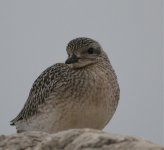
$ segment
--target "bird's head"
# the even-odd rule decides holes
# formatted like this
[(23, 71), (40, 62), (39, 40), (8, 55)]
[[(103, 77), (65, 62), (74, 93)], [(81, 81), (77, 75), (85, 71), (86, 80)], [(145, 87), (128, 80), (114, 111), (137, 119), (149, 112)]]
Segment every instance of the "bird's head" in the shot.
[(67, 50), (68, 58), (65, 63), (69, 65), (72, 68), (80, 68), (97, 63), (103, 60), (109, 61), (108, 60), (108, 58), (106, 54), (102, 49), (99, 43), (96, 41), (92, 39), (83, 37), (79, 37), (81, 38), (77, 38), (70, 41), (67, 46)]

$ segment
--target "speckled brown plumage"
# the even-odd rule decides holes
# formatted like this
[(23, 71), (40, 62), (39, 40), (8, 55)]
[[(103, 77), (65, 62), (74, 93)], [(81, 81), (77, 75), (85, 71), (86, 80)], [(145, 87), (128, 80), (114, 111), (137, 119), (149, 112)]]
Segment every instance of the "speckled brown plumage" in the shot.
[(16, 118), (11, 121), (11, 124), (16, 126), (18, 132), (26, 131), (31, 130), (43, 131), (51, 133), (72, 128), (89, 128), (102, 129), (109, 121), (113, 115), (115, 111), (118, 104), (119, 96), (119, 87), (115, 73), (106, 54), (102, 49), (99, 43), (89, 38), (76, 38), (68, 43), (67, 48), (68, 58), (66, 63), (60, 63), (53, 65), (45, 70), (36, 80), (33, 85), (30, 91), (29, 96), (23, 108)]

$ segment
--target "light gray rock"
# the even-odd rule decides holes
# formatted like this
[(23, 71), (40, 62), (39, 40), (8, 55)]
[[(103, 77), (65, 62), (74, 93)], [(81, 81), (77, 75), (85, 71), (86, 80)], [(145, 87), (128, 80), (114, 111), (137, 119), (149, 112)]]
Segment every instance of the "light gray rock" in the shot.
[(53, 134), (49, 134), (41, 132), (27, 132), (18, 134), (14, 134), (9, 136), (1, 135), (0, 138), (0, 150), (164, 150), (164, 148), (158, 145), (141, 138), (129, 136), (125, 136), (114, 134), (106, 133), (98, 130), (88, 129), (73, 129)]

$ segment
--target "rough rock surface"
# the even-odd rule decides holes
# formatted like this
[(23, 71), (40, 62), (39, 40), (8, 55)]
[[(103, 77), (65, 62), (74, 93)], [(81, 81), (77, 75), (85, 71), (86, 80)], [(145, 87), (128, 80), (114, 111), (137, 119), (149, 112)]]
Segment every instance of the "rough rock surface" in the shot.
[(49, 134), (41, 132), (29, 132), (17, 134), (14, 134), (9, 136), (1, 135), (0, 138), (0, 150), (164, 150), (164, 148), (163, 148), (158, 145), (154, 144), (151, 142), (147, 141), (142, 138), (138, 138), (129, 136), (125, 136), (113, 134), (106, 133), (101, 131), (90, 129), (73, 129), (53, 134)]

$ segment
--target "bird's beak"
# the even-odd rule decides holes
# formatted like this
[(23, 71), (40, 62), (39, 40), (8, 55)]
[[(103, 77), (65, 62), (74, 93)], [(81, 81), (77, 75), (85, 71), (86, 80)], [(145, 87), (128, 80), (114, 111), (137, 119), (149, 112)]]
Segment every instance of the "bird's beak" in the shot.
[(78, 62), (78, 58), (74, 53), (71, 57), (66, 60), (65, 64), (70, 64), (77, 63)]

